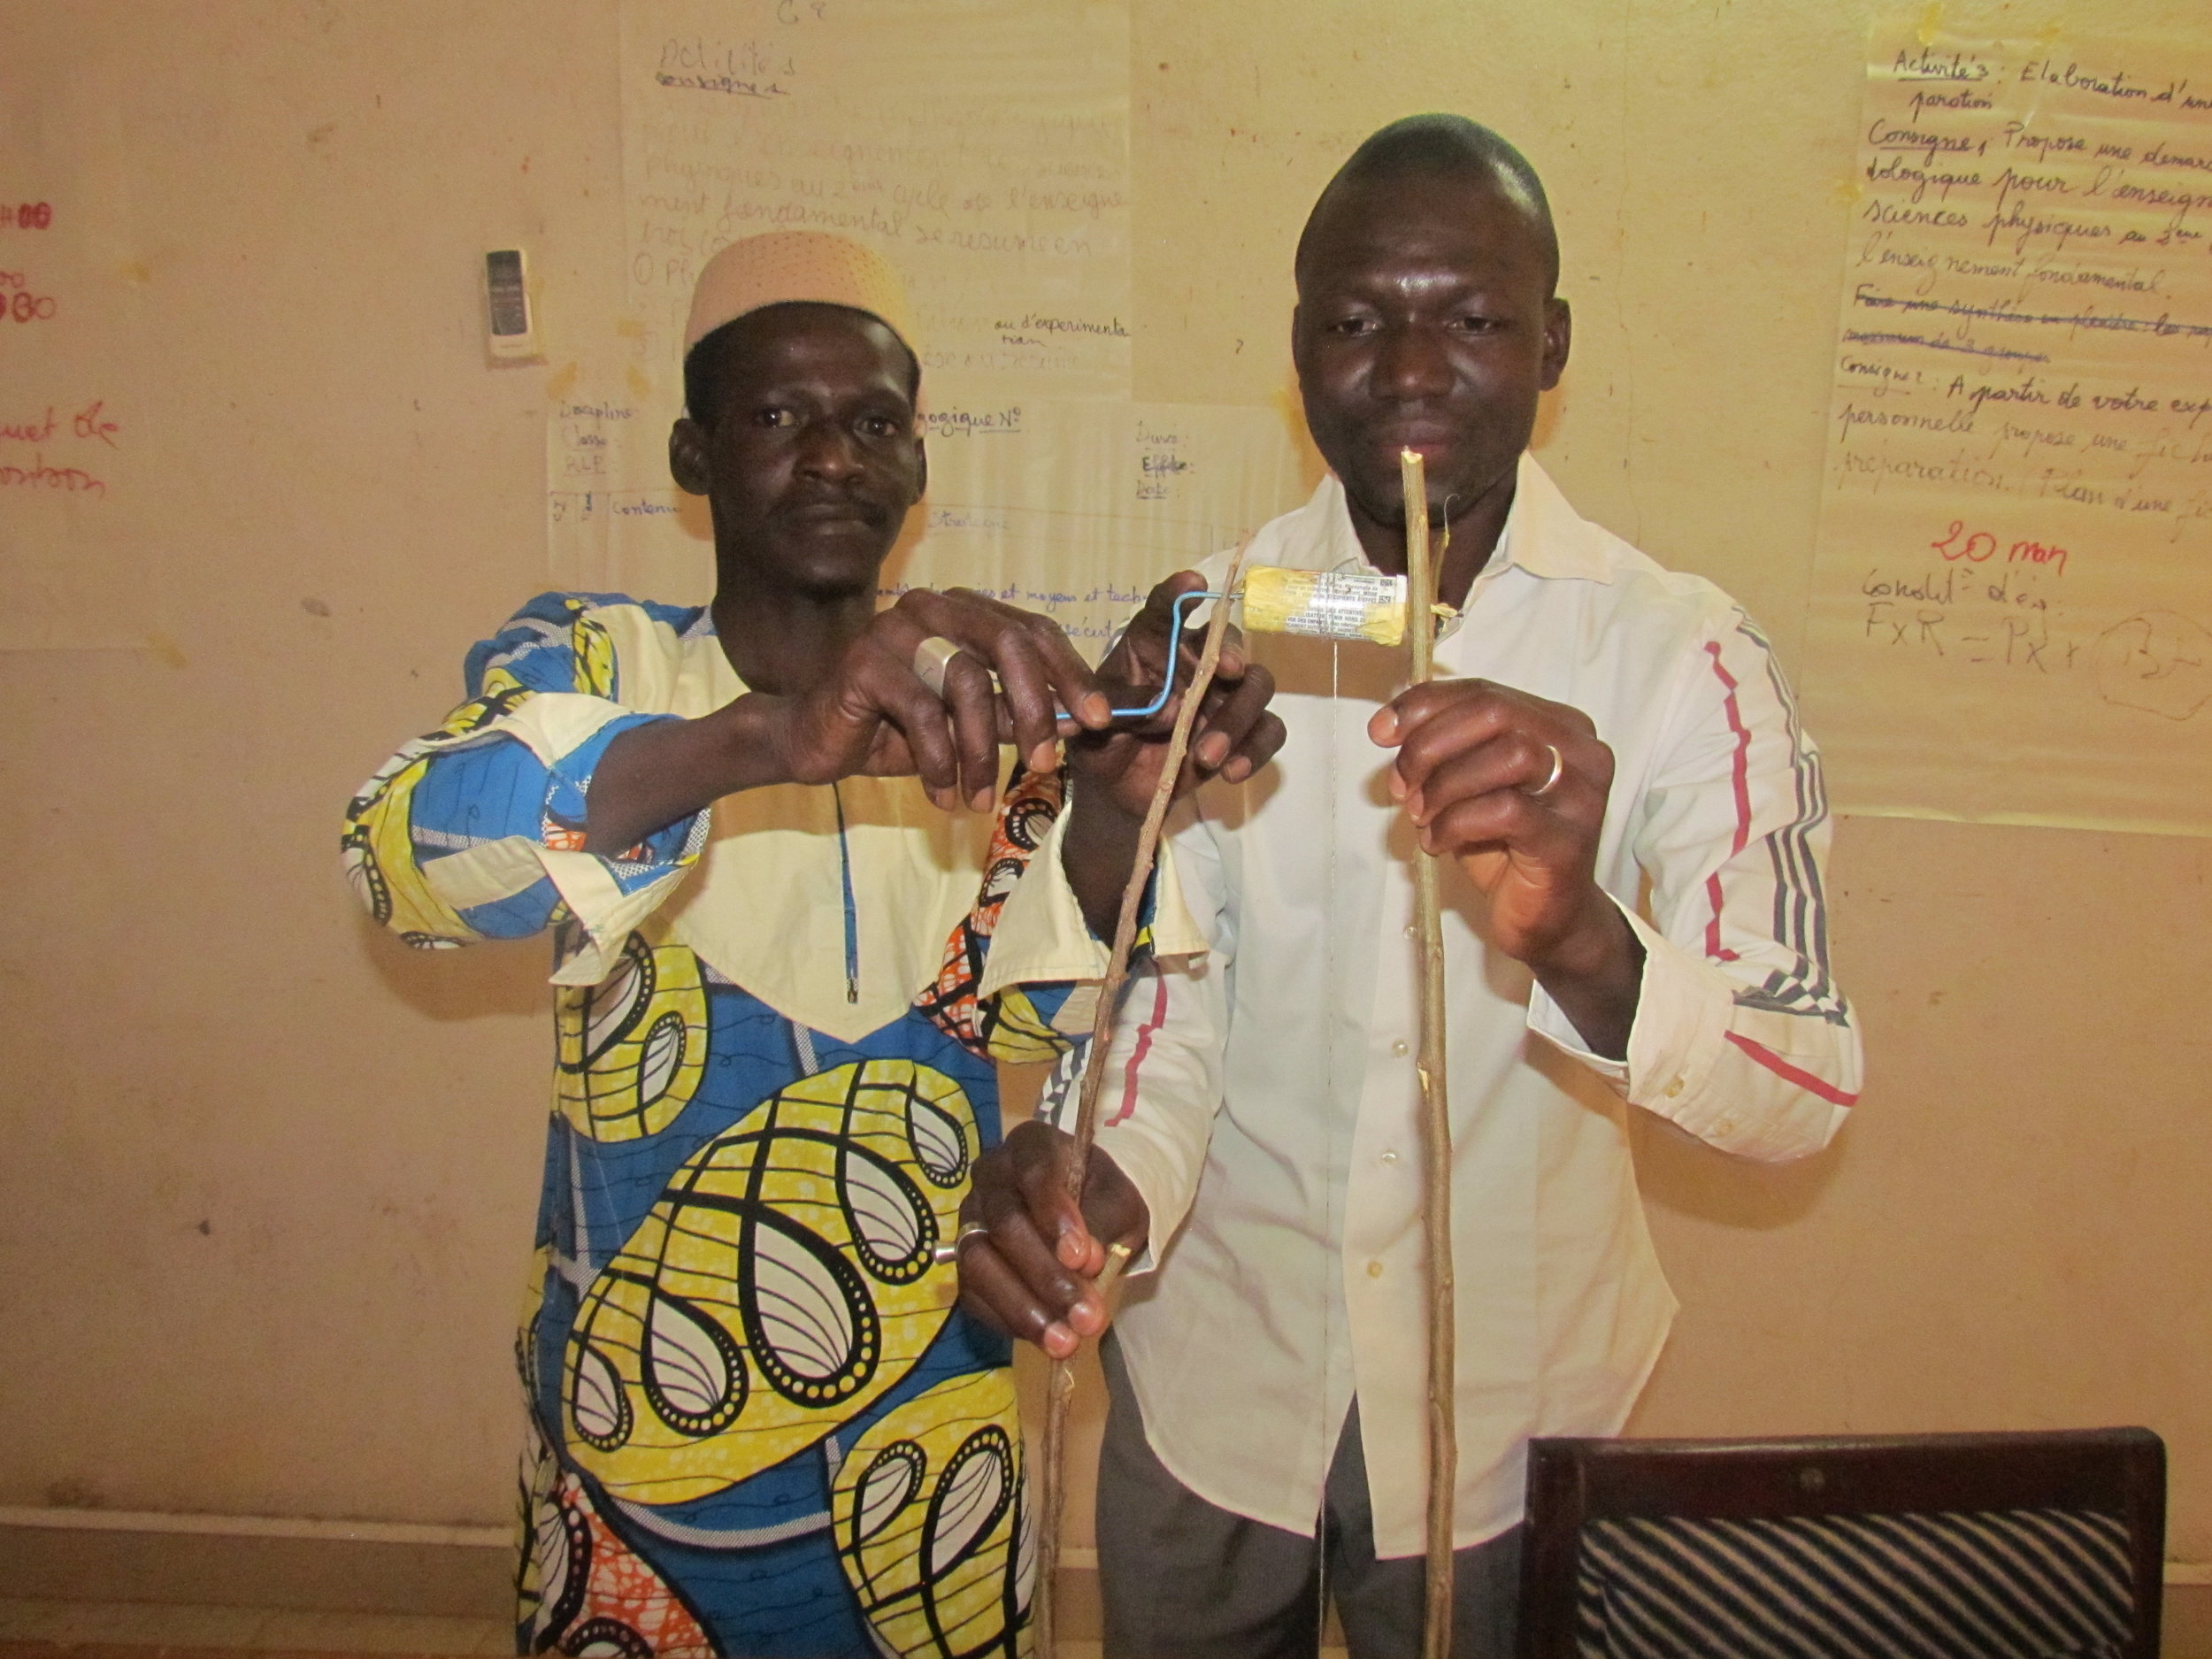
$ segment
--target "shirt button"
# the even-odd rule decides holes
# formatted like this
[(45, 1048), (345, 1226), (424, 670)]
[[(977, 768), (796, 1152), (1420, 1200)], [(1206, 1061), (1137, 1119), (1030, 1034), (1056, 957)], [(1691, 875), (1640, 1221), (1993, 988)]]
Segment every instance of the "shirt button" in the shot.
[(1403, 930), (1404, 936), (1409, 940), (1417, 936), (1417, 926), (1412, 924), (1408, 924)]
[(1379, 1260), (1370, 1260), (1367, 1264), (1366, 1270), (1369, 1276), (1373, 1279), (1379, 1279), (1384, 1271), (1384, 1263)]
[(1397, 1163), (1399, 1156), (1395, 1149), (1384, 1151), (1380, 1156), (1380, 1161), (1387, 1166)]
[(1409, 1044), (1403, 1039), (1393, 1042), (1391, 1046), (1392, 1055), (1402, 1057), (1408, 1055), (1409, 1051)]
[(1678, 1077), (1667, 1085), (1663, 1092), (1667, 1098), (1678, 1097), (1684, 1090), (1685, 1083), (1683, 1078)]
[(1715, 1133), (1723, 1135), (1727, 1135), (1732, 1132), (1734, 1125), (1732, 1118), (1724, 1117), (1715, 1125)]

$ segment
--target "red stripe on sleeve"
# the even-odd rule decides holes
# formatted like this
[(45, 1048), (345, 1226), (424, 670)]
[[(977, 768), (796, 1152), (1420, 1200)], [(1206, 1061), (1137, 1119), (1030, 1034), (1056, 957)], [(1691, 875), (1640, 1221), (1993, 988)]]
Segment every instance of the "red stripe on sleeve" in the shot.
[(1760, 1044), (1731, 1030), (1724, 1033), (1727, 1039), (1757, 1063), (1785, 1079), (1832, 1103), (1845, 1107), (1852, 1106), (1860, 1096), (1840, 1091), (1816, 1077), (1793, 1065)]
[(1107, 1121), (1109, 1126), (1121, 1123), (1132, 1115), (1136, 1102), (1140, 1068), (1148, 1051), (1154, 1034), (1164, 1023), (1167, 1010), (1168, 988), (1164, 975), (1155, 972), (1156, 995), (1149, 1019), (1140, 1025), (1132, 1054), (1125, 1065), (1123, 1097), (1118, 1108)]
[[(1739, 684), (1722, 664), (1719, 641), (1714, 641), (1705, 644), (1715, 672), (1724, 688), (1724, 711), (1736, 744), (1732, 767), (1736, 822), (1730, 856), (1740, 854), (1747, 844), (1751, 819), (1748, 790), (1748, 752), (1751, 735), (1742, 718), (1737, 695)], [(1720, 929), (1723, 893), (1718, 872), (1708, 877), (1707, 888), (1711, 912), (1705, 935), (1708, 957), (1720, 961), (1737, 960), (1739, 955), (1723, 946)]]

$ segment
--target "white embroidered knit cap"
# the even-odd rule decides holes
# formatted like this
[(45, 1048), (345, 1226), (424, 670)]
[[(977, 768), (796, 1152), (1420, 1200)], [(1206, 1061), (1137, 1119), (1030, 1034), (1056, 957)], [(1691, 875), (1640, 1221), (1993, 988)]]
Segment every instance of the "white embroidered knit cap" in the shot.
[(902, 283), (888, 262), (873, 250), (838, 234), (810, 231), (780, 231), (748, 238), (725, 246), (705, 264), (695, 285), (684, 341), (685, 354), (708, 334), (731, 321), (770, 304), (795, 302), (833, 303), (865, 311), (882, 320), (913, 350), (917, 338)]

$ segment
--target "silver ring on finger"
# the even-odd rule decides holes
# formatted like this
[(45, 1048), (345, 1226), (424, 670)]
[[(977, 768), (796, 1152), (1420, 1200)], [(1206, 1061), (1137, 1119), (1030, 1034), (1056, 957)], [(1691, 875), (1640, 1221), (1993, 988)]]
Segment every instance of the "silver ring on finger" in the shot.
[(990, 1231), (987, 1225), (980, 1223), (970, 1223), (964, 1225), (950, 1242), (940, 1243), (933, 1248), (931, 1256), (933, 1264), (942, 1266), (957, 1263), (963, 1248), (972, 1239), (987, 1236)]
[(916, 646), (911, 659), (912, 671), (933, 695), (942, 698), (946, 673), (951, 660), (962, 654), (962, 648), (953, 641), (938, 634), (924, 637)]
[(1543, 782), (1532, 789), (1525, 791), (1532, 798), (1540, 799), (1546, 797), (1557, 786), (1564, 773), (1563, 755), (1556, 746), (1546, 744), (1551, 758), (1550, 769)]

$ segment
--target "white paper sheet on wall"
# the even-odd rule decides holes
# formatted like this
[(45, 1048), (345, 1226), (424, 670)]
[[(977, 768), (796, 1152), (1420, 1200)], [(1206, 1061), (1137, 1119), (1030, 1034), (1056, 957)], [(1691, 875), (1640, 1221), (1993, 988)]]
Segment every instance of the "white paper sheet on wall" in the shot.
[[(1277, 410), (1133, 403), (1120, 400), (1017, 400), (933, 404), (926, 418), (932, 481), (929, 498), (910, 515), (906, 533), (884, 574), (887, 598), (911, 587), (972, 587), (1054, 617), (1085, 653), (1094, 657), (1156, 580), (1241, 539), (1309, 492), (1314, 480)], [(555, 492), (554, 512), (592, 512), (599, 525), (631, 526), (611, 536), (603, 580), (584, 584), (698, 603), (712, 592), (711, 536), (704, 504), (664, 481), (650, 488)], [(627, 405), (590, 405), (570, 401), (555, 419), (585, 456), (597, 453), (588, 442), (631, 418)]]
[(1128, 395), (1129, 363), (1127, 7), (1110, 0), (630, 0), (623, 8), (624, 172), (634, 361), (655, 380), (672, 369), (698, 266), (724, 243), (775, 229), (815, 228), (850, 235), (889, 257), (910, 287), (926, 374), (985, 377), (1033, 395)]
[(1052, 614), (1093, 649), (1151, 584), (1294, 503), (1303, 489), (1294, 438), (1274, 410), (1140, 407), (1130, 403), (1127, 14), (1120, 0), (626, 0), (622, 67), (628, 308), (595, 357), (557, 374), (549, 432), (549, 536), (556, 582), (696, 603), (711, 592), (711, 536), (703, 503), (677, 493), (666, 471), (665, 436), (681, 405), (680, 331), (698, 265), (727, 241), (779, 227), (828, 228), (879, 247), (905, 278), (921, 334), (932, 488), (885, 575), (887, 594), (907, 585), (982, 587)]
[(1875, 35), (1865, 95), (1855, 218), (1845, 274), (1804, 681), (1810, 723), (1826, 749), (1837, 804), (1848, 811), (2212, 834), (2212, 50), (2200, 44), (2055, 37), (2027, 41), (1956, 40), (1900, 25)]
[(993, 590), (1003, 600), (1054, 616), (1082, 651), (1094, 658), (1156, 581), (1246, 537), (1310, 489), (1279, 413), (1271, 410), (1093, 401), (936, 411), (932, 416), (932, 467), (945, 481), (933, 485), (924, 534), (910, 552), (886, 571), (890, 586), (967, 586)]

